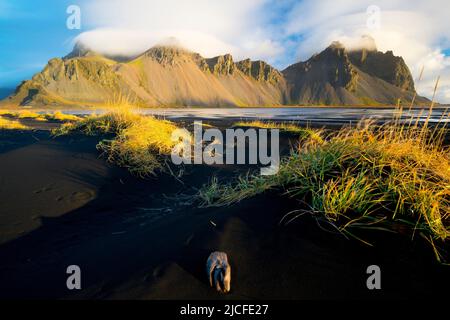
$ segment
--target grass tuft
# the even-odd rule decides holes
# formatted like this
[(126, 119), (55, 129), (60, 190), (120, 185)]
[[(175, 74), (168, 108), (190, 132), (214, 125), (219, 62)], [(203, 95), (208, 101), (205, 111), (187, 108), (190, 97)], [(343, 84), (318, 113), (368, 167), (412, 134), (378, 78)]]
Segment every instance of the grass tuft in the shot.
[(283, 160), (278, 174), (273, 176), (248, 175), (231, 185), (219, 185), (216, 180), (203, 187), (198, 196), (202, 207), (231, 205), (249, 197), (271, 190), (277, 190), (280, 194), (298, 199), (300, 204), (294, 215), (286, 217), (285, 221), (291, 221), (305, 212), (312, 214), (319, 220), (325, 221), (347, 236), (367, 242), (354, 234), (355, 229), (374, 229), (406, 233), (411, 237), (419, 235), (425, 238), (434, 248), (437, 259), (442, 260), (435, 243), (447, 241), (450, 236), (450, 160), (449, 151), (443, 142), (448, 130), (444, 127), (439, 128), (420, 127), (416, 124), (401, 124), (397, 121), (380, 126), (364, 120), (356, 127), (346, 127), (320, 140), (301, 142), (299, 147), (291, 152), (290, 156)]
[(109, 161), (127, 169), (133, 174), (137, 176), (144, 177), (156, 174), (156, 172), (164, 169), (164, 157), (170, 155), (175, 142), (171, 140), (172, 132), (178, 128), (171, 122), (137, 114), (124, 109), (119, 109), (102, 115), (93, 115), (76, 122), (63, 124), (61, 127), (53, 131), (54, 136), (58, 136), (76, 133), (80, 133), (91, 136), (98, 135), (112, 134), (114, 138), (102, 140), (97, 146), (97, 149), (103, 152)]
[(45, 114), (44, 116), (47, 120), (56, 121), (66, 122), (73, 121), (78, 121), (82, 120), (82, 118), (78, 116), (69, 114), (62, 113), (61, 111), (56, 111), (54, 112), (49, 114)]
[(0, 118), (0, 130), (29, 130), (30, 128), (22, 124), (18, 121), (16, 120), (12, 120), (1, 117)]
[(101, 115), (93, 115), (86, 117), (79, 121), (66, 123), (53, 131), (53, 135), (57, 136), (75, 133), (81, 133), (89, 136), (93, 136), (105, 134), (118, 134), (123, 130), (130, 127), (134, 123), (142, 117), (129, 111), (117, 110), (119, 111), (114, 111)]
[(297, 135), (302, 139), (314, 140), (317, 142), (323, 142), (321, 134), (323, 134), (321, 130), (312, 129), (307, 127), (302, 127), (290, 122), (285, 122), (281, 123), (275, 122), (267, 122), (256, 120), (258, 121), (243, 121), (237, 122), (232, 125), (235, 127), (245, 127), (265, 129), (277, 129), (281, 131)]
[(4, 116), (16, 119), (32, 119), (36, 121), (59, 121), (63, 122), (72, 121), (78, 121), (82, 119), (76, 115), (65, 114), (60, 111), (56, 111), (52, 113), (39, 113), (28, 110), (11, 111), (7, 110), (0, 110), (0, 116)]
[(171, 139), (172, 132), (178, 128), (169, 121), (160, 120), (150, 117), (141, 117), (126, 128), (120, 131), (115, 139), (100, 142), (97, 148), (107, 154), (109, 161), (117, 164), (128, 169), (131, 173), (141, 177), (144, 177), (150, 174), (155, 174), (156, 171), (163, 169), (163, 162), (161, 156), (170, 156), (174, 143)]

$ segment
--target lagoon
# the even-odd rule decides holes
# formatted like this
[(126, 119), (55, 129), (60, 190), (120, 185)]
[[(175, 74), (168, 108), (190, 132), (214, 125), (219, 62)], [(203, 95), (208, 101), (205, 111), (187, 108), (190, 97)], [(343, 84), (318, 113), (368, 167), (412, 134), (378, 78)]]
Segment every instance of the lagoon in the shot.
[[(384, 122), (392, 120), (396, 116), (398, 116), (398, 111), (391, 107), (381, 108), (373, 108), (327, 107), (297, 107), (275, 108), (190, 108), (157, 108), (141, 109), (137, 110), (139, 113), (161, 117), (171, 120), (194, 119), (216, 120), (227, 119), (257, 120), (255, 119), (278, 121), (293, 121), (317, 123), (351, 123), (370, 118), (380, 122)], [(415, 122), (418, 118), (420, 123), (425, 121), (429, 114), (429, 109), (413, 109), (403, 111), (400, 117), (401, 121), (409, 121), (413, 116)], [(437, 108), (433, 110), (429, 121), (433, 123), (440, 122), (449, 122), (447, 114), (447, 108)], [(105, 110), (97, 109), (93, 110), (85, 109), (75, 110), (66, 110), (65, 113), (75, 114), (79, 115), (105, 112)]]

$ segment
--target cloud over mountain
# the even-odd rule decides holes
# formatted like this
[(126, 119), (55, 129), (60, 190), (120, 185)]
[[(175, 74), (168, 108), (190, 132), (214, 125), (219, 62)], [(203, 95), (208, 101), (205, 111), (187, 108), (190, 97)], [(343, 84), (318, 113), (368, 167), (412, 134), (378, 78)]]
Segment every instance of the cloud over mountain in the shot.
[(270, 37), (270, 31), (264, 26), (266, 14), (263, 9), (265, 0), (239, 0), (217, 1), (206, 0), (186, 1), (169, 0), (165, 1), (147, 0), (132, 0), (127, 2), (114, 0), (96, 0), (83, 5), (84, 18), (87, 24), (92, 30), (82, 34), (76, 39), (91, 47), (96, 51), (111, 54), (134, 54), (171, 37), (177, 38), (181, 45), (187, 49), (198, 52), (205, 56), (210, 57), (229, 52), (238, 58), (250, 57), (269, 60), (281, 54), (283, 50), (280, 44)]

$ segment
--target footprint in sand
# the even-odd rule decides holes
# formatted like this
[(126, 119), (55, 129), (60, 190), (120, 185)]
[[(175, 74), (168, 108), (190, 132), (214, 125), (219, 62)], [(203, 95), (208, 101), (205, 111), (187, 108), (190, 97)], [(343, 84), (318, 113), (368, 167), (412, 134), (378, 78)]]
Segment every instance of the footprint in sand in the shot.
[(184, 244), (185, 246), (189, 246), (194, 238), (194, 236), (196, 235), (192, 234), (185, 240)]
[(151, 274), (148, 274), (145, 279), (145, 281), (150, 281), (156, 279), (154, 278), (159, 278), (163, 276), (167, 270), (167, 266), (168, 267), (166, 264), (162, 264), (157, 266), (156, 266)]
[(86, 201), (92, 199), (94, 196), (95, 195), (93, 191), (89, 190), (87, 191), (83, 191), (73, 192), (70, 197), (72, 201)]
[(50, 186), (46, 186), (40, 189), (34, 191), (35, 194), (38, 194), (52, 190), (53, 186), (52, 188), (52, 185), (48, 185)]

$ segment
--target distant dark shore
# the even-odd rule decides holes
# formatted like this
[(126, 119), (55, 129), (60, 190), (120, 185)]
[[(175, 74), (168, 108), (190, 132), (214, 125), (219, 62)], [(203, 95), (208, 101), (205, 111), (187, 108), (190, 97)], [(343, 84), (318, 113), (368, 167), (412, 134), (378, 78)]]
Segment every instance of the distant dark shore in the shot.
[[(305, 216), (288, 227), (278, 226), (281, 217), (299, 206), (295, 201), (269, 194), (244, 201), (236, 206), (214, 209), (200, 209), (187, 198), (215, 175), (223, 183), (252, 168), (243, 166), (187, 166), (180, 181), (167, 174), (144, 180), (132, 177), (127, 171), (108, 164), (95, 149), (99, 137), (72, 136), (52, 138), (47, 130), (56, 124), (40, 123), (37, 131), (24, 132), (0, 131), (0, 298), (117, 299), (393, 299), (444, 297), (450, 282), (450, 268), (437, 263), (431, 250), (421, 241), (411, 241), (394, 234), (373, 233), (374, 247), (369, 247), (357, 241), (347, 240), (343, 236), (323, 231), (312, 218)], [(204, 268), (207, 256), (216, 249), (228, 252), (233, 271), (231, 295), (220, 295), (208, 286)], [(381, 266), (383, 273), (381, 291), (369, 291), (366, 287), (366, 268), (374, 263)], [(66, 288), (66, 267), (76, 264), (82, 269), (82, 290), (74, 293)], [(293, 137), (283, 133), (281, 141), (283, 155), (289, 152)], [(233, 121), (209, 120), (211, 124), (224, 128), (230, 126)], [(182, 119), (187, 125), (194, 119)]]

